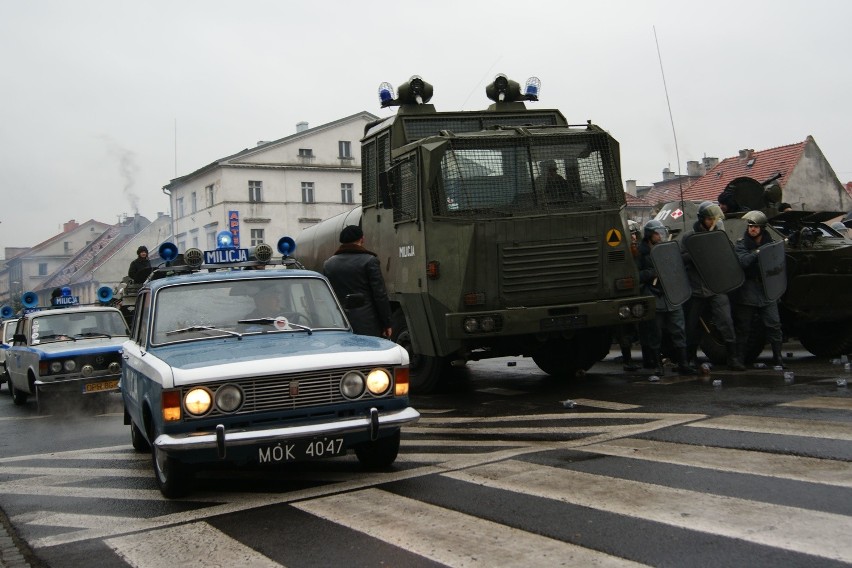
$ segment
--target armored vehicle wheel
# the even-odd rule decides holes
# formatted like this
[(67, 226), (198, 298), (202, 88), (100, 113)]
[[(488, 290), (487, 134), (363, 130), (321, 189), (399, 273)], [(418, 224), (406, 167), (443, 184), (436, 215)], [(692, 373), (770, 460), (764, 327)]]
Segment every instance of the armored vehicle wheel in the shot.
[(437, 386), (443, 373), (447, 367), (447, 361), (441, 357), (423, 355), (414, 352), (412, 340), (404, 315), (400, 310), (392, 315), (393, 340), (408, 351), (410, 361), (409, 366), (409, 380), (412, 393), (423, 394), (431, 393)]
[(552, 339), (542, 344), (532, 356), (535, 363), (542, 371), (552, 376), (573, 378), (581, 367), (577, 359), (575, 348), (568, 339)]
[(834, 322), (809, 325), (800, 329), (799, 339), (803, 347), (813, 354), (819, 357), (834, 357), (852, 353), (852, 322)]
[(190, 485), (194, 476), (192, 470), (185, 464), (169, 456), (161, 450), (152, 449), (152, 463), (158, 487), (165, 498), (178, 498), (187, 495), (190, 490)]
[(368, 442), (355, 447), (355, 452), (358, 459), (361, 464), (368, 469), (383, 469), (388, 467), (396, 460), (400, 445), (400, 431), (398, 430), (395, 434), (389, 437), (382, 438), (372, 442)]

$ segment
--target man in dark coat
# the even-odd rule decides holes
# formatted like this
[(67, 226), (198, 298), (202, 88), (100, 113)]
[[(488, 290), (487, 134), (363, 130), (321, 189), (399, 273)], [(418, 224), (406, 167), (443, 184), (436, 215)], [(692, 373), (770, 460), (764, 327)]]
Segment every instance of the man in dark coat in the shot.
[(763, 246), (773, 242), (771, 235), (765, 230), (767, 219), (766, 215), (759, 211), (750, 211), (742, 217), (748, 224), (743, 237), (736, 242), (735, 250), (745, 274), (745, 280), (735, 297), (737, 308), (735, 315), (736, 334), (740, 346), (746, 346), (755, 313), (759, 314), (773, 353), (773, 365), (783, 367), (782, 350), (783, 336), (777, 301), (768, 299), (762, 283), (762, 277), (758, 261), (758, 256)]
[(323, 266), (323, 273), (329, 280), (338, 298), (344, 306), (356, 334), (390, 338), (392, 333), (391, 322), (391, 308), (381, 270), (381, 264), (375, 253), (364, 248), (364, 236), (360, 226), (350, 225), (342, 229), (339, 240), (341, 244), (333, 256), (326, 260)]
[(137, 248), (137, 258), (131, 262), (128, 272), (128, 276), (137, 284), (142, 284), (152, 272), (151, 264), (148, 258), (148, 250), (146, 246), (143, 245)]

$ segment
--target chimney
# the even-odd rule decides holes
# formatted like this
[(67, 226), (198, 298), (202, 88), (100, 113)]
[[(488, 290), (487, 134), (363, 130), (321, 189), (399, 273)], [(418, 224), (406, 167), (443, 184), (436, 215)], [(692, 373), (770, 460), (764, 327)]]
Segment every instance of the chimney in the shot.
[(636, 180), (628, 179), (625, 183), (625, 191), (626, 193), (635, 197), (637, 195), (636, 184)]
[(698, 161), (687, 161), (687, 175), (690, 177), (700, 177), (704, 173), (701, 169), (700, 165)]
[(79, 227), (79, 223), (78, 223), (73, 219), (71, 219), (63, 225), (63, 232), (67, 233)]
[(705, 173), (715, 167), (719, 163), (719, 159), (714, 157), (705, 157), (703, 158), (703, 162)]
[(747, 160), (752, 158), (754, 151), (753, 149), (743, 149), (739, 150), (739, 158), (743, 160)]
[(675, 173), (670, 170), (671, 169), (667, 167), (662, 170), (663, 181), (666, 181), (671, 180), (675, 178)]
[(297, 133), (303, 132), (309, 129), (309, 123), (305, 121), (301, 121), (296, 124)]

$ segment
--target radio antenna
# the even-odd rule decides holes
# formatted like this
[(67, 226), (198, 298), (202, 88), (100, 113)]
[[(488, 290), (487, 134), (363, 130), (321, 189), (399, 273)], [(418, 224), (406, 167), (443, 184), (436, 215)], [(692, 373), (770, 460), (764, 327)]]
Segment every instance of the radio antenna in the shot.
[[(679, 183), (679, 193), (682, 208), (684, 206), (683, 191), (683, 185), (681, 175), (679, 150), (674, 122), (671, 107), (669, 95), (666, 82), (661, 54), (655, 26), (652, 26), (658, 58), (660, 66), (662, 79), (673, 136), (676, 154), (677, 164), (677, 175)], [(685, 215), (684, 218), (684, 227), (685, 225)]]

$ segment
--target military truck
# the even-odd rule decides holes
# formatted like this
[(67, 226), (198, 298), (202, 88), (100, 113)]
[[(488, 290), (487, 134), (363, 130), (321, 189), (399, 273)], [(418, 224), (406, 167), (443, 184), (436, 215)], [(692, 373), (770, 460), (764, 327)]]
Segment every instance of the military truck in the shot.
[(448, 364), (502, 356), (530, 356), (545, 373), (571, 376), (604, 358), (611, 347), (613, 326), (634, 323), (654, 314), (653, 298), (639, 295), (638, 280), (626, 231), (618, 142), (604, 130), (590, 122), (570, 126), (559, 110), (528, 110), (524, 101), (536, 101), (540, 82), (531, 77), (522, 92), (519, 84), (500, 74), (485, 90), (493, 104), (484, 111), (438, 112), (430, 102), (434, 87), (416, 76), (399, 87), (397, 96), (386, 82), (379, 88), (383, 107), (399, 106), (397, 114), (367, 125), (362, 143), (362, 206), (304, 230), (295, 237), (297, 258), (307, 267), (321, 271), (323, 261), (334, 253), (342, 227), (361, 224), (368, 247), (380, 257), (393, 309), (393, 339), (410, 351), (412, 390), (422, 393), (434, 389)]
[[(737, 202), (744, 208), (763, 211), (769, 219), (768, 229), (774, 240), (784, 240), (787, 278), (786, 290), (779, 300), (779, 310), (785, 337), (798, 339), (806, 350), (817, 356), (832, 357), (852, 353), (852, 241), (831, 227), (830, 220), (842, 217), (844, 212), (825, 211), (821, 212), (797, 211), (778, 212), (776, 204), (781, 201), (780, 188), (774, 178), (761, 182), (748, 178), (739, 178), (733, 182)], [(691, 230), (697, 218), (697, 202), (671, 202), (663, 206), (656, 217), (665, 224), (676, 239), (685, 231)], [(720, 363), (725, 361), (724, 345), (716, 335), (711, 321), (705, 317), (705, 334), (701, 342), (702, 349), (712, 362)], [(755, 331), (744, 351), (745, 362), (753, 362), (766, 346), (762, 326), (757, 322), (751, 327)], [(742, 237), (746, 226), (741, 212), (726, 213), (725, 231), (733, 244)]]

